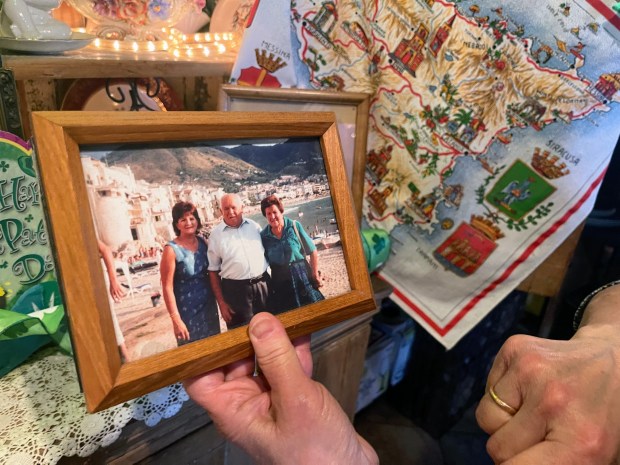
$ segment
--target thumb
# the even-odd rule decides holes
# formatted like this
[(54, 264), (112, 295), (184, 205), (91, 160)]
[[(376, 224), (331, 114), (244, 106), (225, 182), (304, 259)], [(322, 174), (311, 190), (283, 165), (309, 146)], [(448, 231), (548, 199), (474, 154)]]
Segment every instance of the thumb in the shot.
[(289, 394), (296, 395), (299, 391), (299, 383), (309, 379), (302, 368), (296, 352), (284, 328), (278, 319), (271, 314), (264, 312), (253, 316), (249, 326), (249, 335), (256, 354), (261, 371), (273, 390), (285, 397)]

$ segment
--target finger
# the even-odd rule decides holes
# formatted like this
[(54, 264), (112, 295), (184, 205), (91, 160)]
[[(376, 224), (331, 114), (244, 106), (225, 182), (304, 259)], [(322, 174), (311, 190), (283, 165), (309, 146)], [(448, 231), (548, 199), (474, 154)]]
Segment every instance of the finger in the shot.
[(225, 380), (228, 381), (243, 377), (247, 377), (252, 375), (254, 371), (254, 357), (249, 357), (233, 363), (229, 365), (225, 369)]
[[(219, 369), (201, 376), (185, 381), (184, 385), (187, 392), (194, 401), (208, 412), (220, 431), (224, 436), (233, 439), (251, 441), (263, 431), (269, 431), (268, 425), (273, 421), (269, 411), (271, 403), (262, 378), (243, 377), (233, 381), (225, 381), (225, 369)], [(250, 432), (250, 427), (254, 428), (254, 433)], [(248, 441), (244, 444), (248, 447)]]
[(507, 460), (543, 441), (547, 433), (547, 425), (544, 419), (534, 412), (524, 408), (518, 412), (492, 435), (487, 442), (487, 451), (495, 463), (503, 463)]
[(523, 366), (529, 366), (528, 371), (533, 372), (533, 363), (522, 362), (524, 355), (533, 353), (532, 345), (537, 339), (523, 335), (517, 335), (509, 338), (503, 345), (497, 355), (487, 378), (486, 391), (479, 404), (476, 413), (476, 417), (483, 430), (490, 434), (494, 433), (510, 419), (511, 414), (503, 410), (492, 398), (489, 394), (491, 387), (503, 402), (518, 410), (523, 402), (524, 388), (523, 384), (524, 380)]
[(293, 345), (295, 349), (303, 370), (308, 377), (312, 377), (313, 365), (313, 361), (311, 352), (310, 348), (311, 342), (311, 338), (308, 334), (308, 336), (303, 336), (298, 338), (293, 341)]
[(576, 457), (569, 447), (565, 444), (553, 441), (546, 441), (539, 443), (502, 463), (502, 465), (529, 465), (534, 464), (557, 465), (565, 465), (569, 464), (582, 465), (587, 462)]
[(249, 329), (250, 339), (254, 348), (262, 372), (272, 389), (273, 393), (284, 399), (300, 395), (300, 383), (309, 379), (302, 368), (296, 352), (284, 328), (278, 319), (271, 314), (263, 312), (254, 316), (250, 322)]
[[(507, 408), (500, 405), (502, 401), (514, 409), (518, 411), (521, 406), (521, 400), (519, 388), (511, 373), (506, 373), (505, 376), (489, 387), (480, 401), (476, 411), (476, 418), (481, 428), (489, 434), (493, 434), (514, 417), (514, 413), (510, 413)], [(491, 387), (499, 400), (494, 400), (490, 392)]]
[(224, 368), (219, 368), (205, 374), (200, 375), (183, 381), (184, 388), (192, 399), (204, 408), (209, 411), (216, 409), (221, 402), (218, 402), (218, 397), (212, 395), (213, 391), (220, 387), (224, 383), (225, 377)]
[(486, 393), (488, 393), (489, 389), (494, 386), (499, 380), (506, 372), (508, 368), (509, 361), (507, 359), (504, 346), (499, 351), (494, 360), (491, 368), (488, 375), (486, 385)]
[(518, 394), (517, 398), (503, 399), (512, 402), (512, 405), (516, 407), (521, 403), (521, 393), (519, 387), (522, 383), (524, 375), (532, 376), (537, 379), (539, 375), (537, 364), (539, 349), (540, 339), (535, 337), (520, 334), (509, 337), (499, 351), (495, 359), (487, 379), (487, 391), (490, 387), (494, 387), (506, 376), (511, 375), (514, 379), (512, 383), (517, 389), (508, 393), (502, 392), (503, 395)]

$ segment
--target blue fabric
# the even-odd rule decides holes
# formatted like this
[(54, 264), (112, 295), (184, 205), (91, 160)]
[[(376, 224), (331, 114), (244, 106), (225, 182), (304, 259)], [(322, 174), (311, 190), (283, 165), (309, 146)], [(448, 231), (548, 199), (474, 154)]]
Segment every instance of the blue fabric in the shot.
[(190, 335), (190, 341), (177, 341), (181, 345), (220, 333), (219, 319), (216, 302), (209, 282), (208, 271), (207, 246), (203, 239), (199, 239), (197, 252), (192, 252), (171, 241), (167, 243), (175, 251), (176, 264), (173, 282), (173, 288), (178, 309), (181, 318), (187, 327)]
[(273, 312), (277, 313), (313, 303), (325, 299), (319, 290), (314, 288), (311, 282), (310, 268), (306, 261), (304, 251), (309, 254), (316, 250), (316, 246), (304, 230), (303, 226), (297, 222), (297, 229), (299, 236), (304, 242), (303, 248), (299, 240), (291, 219), (284, 217), (284, 227), (280, 240), (273, 234), (268, 224), (261, 232), (261, 236), (266, 257), (271, 269), (270, 295), (269, 306)]
[(315, 289), (311, 281), (311, 270), (305, 259), (289, 264), (289, 271), (294, 292), (295, 298), (295, 307), (317, 302), (325, 298), (319, 290)]
[(301, 239), (305, 242), (303, 246), (300, 243), (293, 227), (293, 220), (284, 216), (284, 225), (282, 237), (279, 239), (273, 234), (269, 225), (262, 229), (261, 236), (267, 260), (270, 265), (285, 265), (305, 258), (304, 249), (307, 254), (311, 254), (316, 248), (315, 244), (305, 231), (301, 224), (297, 222), (297, 230)]

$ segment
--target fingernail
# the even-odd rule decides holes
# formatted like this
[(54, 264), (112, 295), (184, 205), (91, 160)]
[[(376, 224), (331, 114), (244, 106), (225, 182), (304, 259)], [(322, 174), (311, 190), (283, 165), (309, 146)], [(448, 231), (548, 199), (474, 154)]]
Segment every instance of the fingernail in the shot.
[(273, 330), (273, 326), (270, 321), (260, 320), (251, 326), (250, 332), (253, 337), (259, 340), (264, 339), (270, 335)]

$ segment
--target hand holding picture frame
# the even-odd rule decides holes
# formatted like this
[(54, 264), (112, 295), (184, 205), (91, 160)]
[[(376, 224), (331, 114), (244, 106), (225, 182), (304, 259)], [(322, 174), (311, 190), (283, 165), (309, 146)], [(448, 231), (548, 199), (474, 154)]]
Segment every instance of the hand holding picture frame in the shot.
[[(250, 355), (252, 350), (244, 326), (152, 354), (144, 353), (127, 361), (121, 360), (115, 328), (127, 329), (126, 313), (153, 311), (168, 316), (157, 295), (158, 275), (149, 275), (148, 257), (153, 252), (140, 241), (150, 233), (161, 243), (171, 226), (168, 210), (174, 202), (189, 200), (201, 206), (204, 220), (214, 226), (222, 219), (213, 198), (236, 186), (248, 209), (255, 208), (260, 197), (275, 190), (282, 194), (288, 216), (296, 215), (309, 236), (323, 224), (337, 228), (343, 270), (333, 274), (346, 275), (346, 285), (323, 300), (278, 315), (292, 338), (307, 334), (375, 308), (350, 196), (346, 187), (335, 120), (330, 113), (261, 113), (191, 112), (175, 113), (33, 112), (33, 121), (38, 163), (65, 304), (67, 308), (78, 367), (88, 409), (94, 412)], [(143, 306), (117, 315), (109, 299), (113, 286), (105, 280), (98, 245), (102, 239), (115, 251), (117, 259), (131, 245), (135, 246), (131, 269), (119, 267), (113, 274), (130, 295), (123, 297)], [(277, 172), (259, 163), (280, 159), (283, 153), (300, 153), (286, 146), (313, 147), (310, 154), (286, 163), (287, 171)], [(142, 330), (155, 321), (156, 314), (141, 313)], [(326, 208), (319, 201), (331, 205), (330, 218), (317, 216)], [(318, 226), (303, 225), (302, 218), (314, 216)], [(149, 292), (139, 292), (144, 286), (139, 279), (151, 279)], [(327, 237), (316, 234), (316, 241), (329, 248)], [(131, 239), (119, 245), (120, 233)]]
[(299, 112), (320, 111), (330, 111), (335, 112), (347, 176), (351, 190), (358, 219), (361, 219), (366, 161), (366, 154), (370, 98), (370, 94), (360, 93), (302, 89), (290, 89), (259, 87), (251, 87), (236, 85), (222, 85), (218, 102), (218, 109), (225, 111), (295, 111)]

